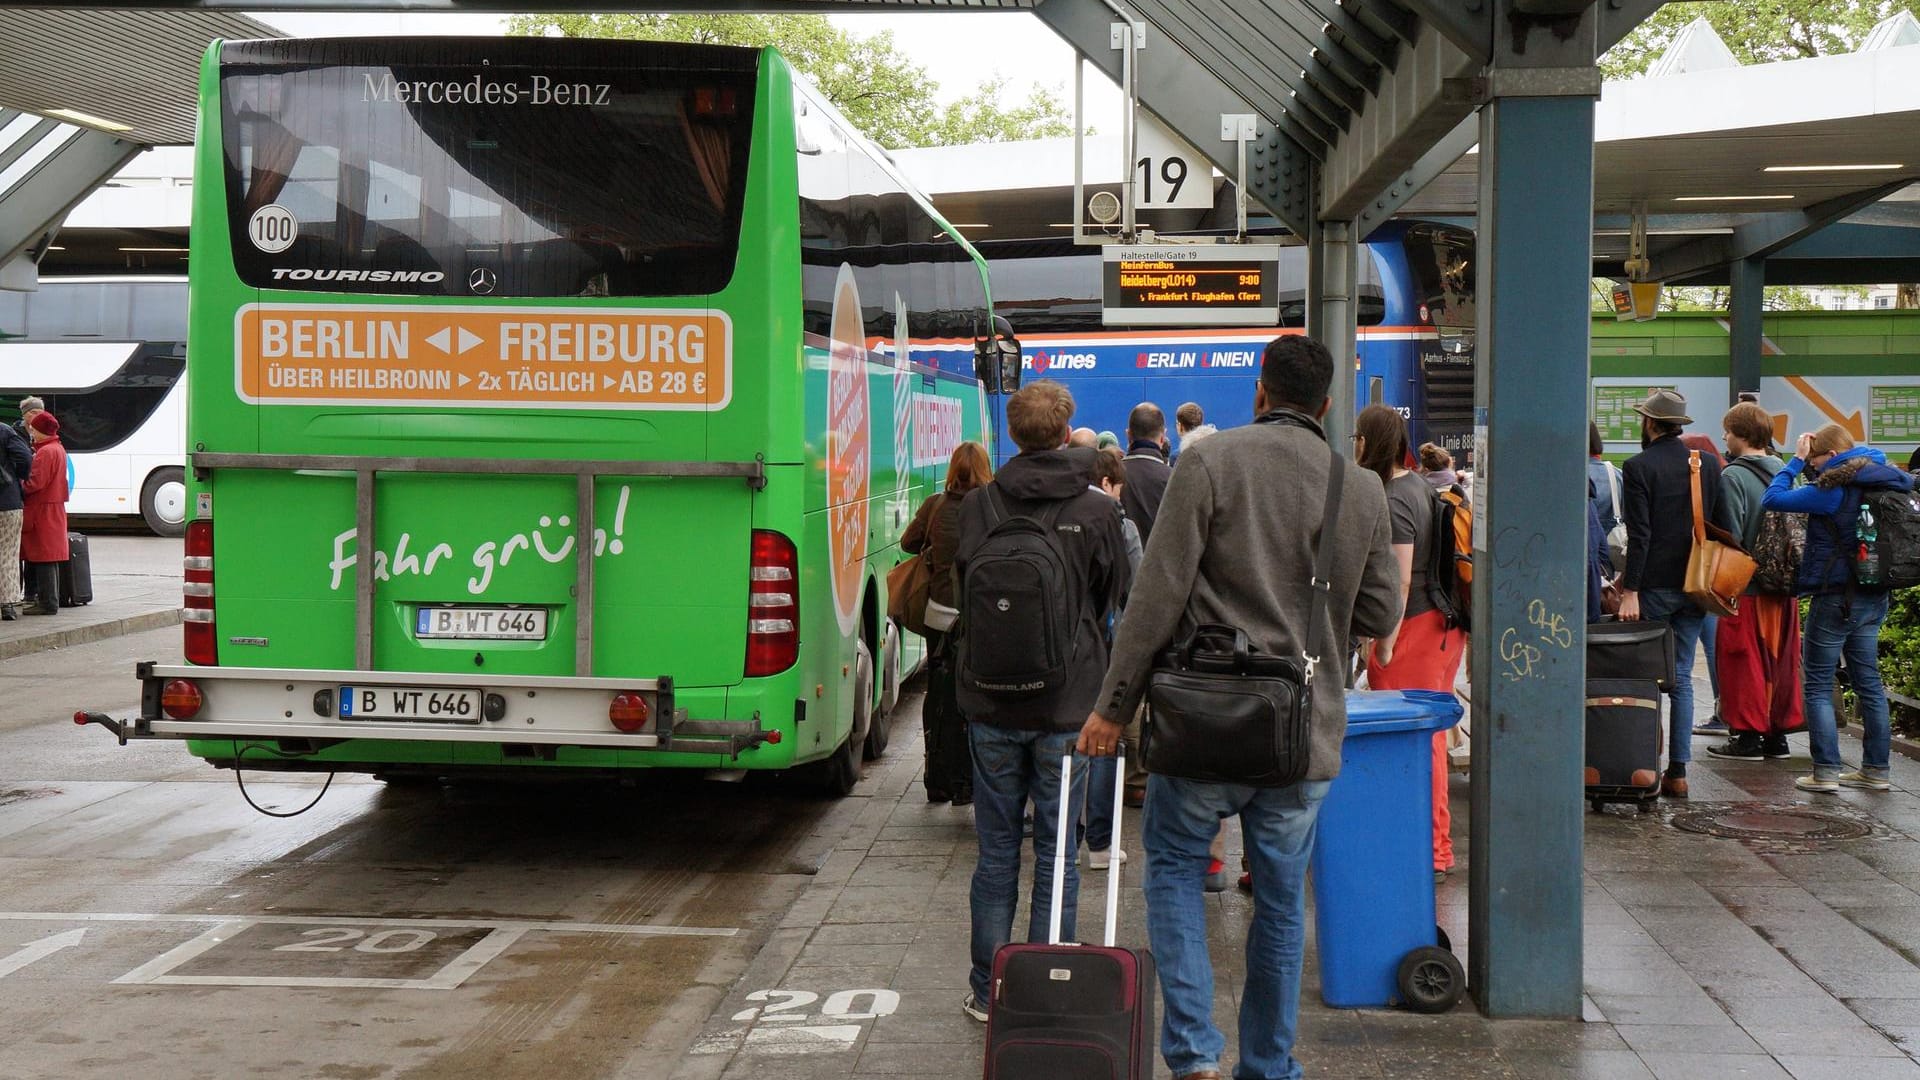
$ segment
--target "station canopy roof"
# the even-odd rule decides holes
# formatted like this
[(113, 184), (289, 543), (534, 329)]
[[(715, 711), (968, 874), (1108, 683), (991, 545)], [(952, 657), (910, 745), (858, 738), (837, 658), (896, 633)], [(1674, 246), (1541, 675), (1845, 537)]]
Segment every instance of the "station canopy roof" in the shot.
[[(1879, 27), (1860, 53), (1741, 67), (1703, 21), (1683, 33), (1649, 77), (1605, 84), (1595, 121), (1596, 265), (1623, 257), (1630, 217), (1643, 211), (1656, 275), (1673, 280), (1783, 245), (1842, 218), (1884, 226), (1920, 225), (1920, 202), (1901, 193), (1920, 173), (1920, 25), (1904, 13)], [(1355, 216), (1366, 231), (1391, 214), (1470, 220), (1477, 202), (1476, 117), (1439, 84), (1481, 70), (1474, 35), (1432, 0), (1269, 0), (1221, 5), (1208, 0), (1135, 0), (1128, 7), (1149, 20), (1140, 65), (1142, 103), (1223, 169), (1219, 139), (1192, 134), (1227, 108), (1253, 108), (1264, 153), (1248, 181), (1256, 202), (1290, 228), (1318, 216)], [(209, 39), (278, 36), (276, 31), (235, 9), (504, 10), (567, 6), (508, 0), (158, 0), (84, 5), (44, 2), (0, 8), (0, 205), (14, 211), (6, 184), (31, 172), (25, 137), (88, 145), (84, 185), (53, 210), (63, 213), (142, 146), (192, 141), (197, 63)], [(899, 152), (904, 167), (941, 202), (951, 220), (989, 226), (971, 233), (981, 240), (1064, 235), (1073, 217), (1070, 148), (1036, 153), (1003, 148)], [(832, 11), (943, 9), (1029, 11), (1109, 75), (1118, 64), (1107, 40), (1113, 13), (1098, 0), (737, 0), (725, 3), (643, 3), (621, 9)], [(1214, 211), (1141, 215), (1166, 231), (1232, 222), (1224, 182)], [(1602, 42), (1623, 35), (1640, 3), (1602, 4)], [(1283, 44), (1267, 60), (1220, 30), (1242, 24)], [(1320, 206), (1313, 207), (1299, 168), (1311, 157), (1320, 173)], [(1412, 92), (1427, 104), (1423, 110), (1374, 109), (1390, 95)], [(1117, 181), (1117, 147), (1110, 166), (1089, 158), (1089, 182)], [(0, 269), (33, 239), (0, 235)], [(1006, 169), (1007, 154), (1018, 153), (1022, 168)]]

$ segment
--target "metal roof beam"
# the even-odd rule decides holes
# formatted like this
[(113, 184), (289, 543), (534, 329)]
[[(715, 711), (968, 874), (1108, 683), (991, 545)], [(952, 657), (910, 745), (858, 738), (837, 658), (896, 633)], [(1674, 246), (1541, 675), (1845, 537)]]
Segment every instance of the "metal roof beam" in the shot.
[(524, 13), (531, 11), (582, 13), (649, 13), (724, 12), (797, 14), (806, 13), (843, 14), (868, 11), (909, 10), (1019, 11), (1032, 9), (1040, 0), (831, 0), (601, 0), (345, 0), (8, 0), (8, 7), (154, 11), (179, 10), (269, 12), (299, 11), (341, 13), (407, 11), (412, 12)]
[(1693, 276), (1711, 268), (1746, 259), (1766, 257), (1907, 186), (1908, 181), (1900, 180), (1874, 188), (1835, 197), (1801, 209), (1758, 214), (1736, 227), (1731, 235), (1712, 235), (1683, 243), (1654, 255), (1648, 279), (1658, 281), (1676, 280)]
[(1435, 28), (1462, 51), (1483, 64), (1493, 57), (1493, 6), (1481, 0), (1405, 0), (1405, 5), (1418, 15), (1424, 25)]
[[(1235, 84), (1249, 101), (1268, 115), (1290, 114), (1322, 141), (1330, 143), (1350, 124), (1351, 109), (1333, 101), (1286, 66), (1292, 58), (1277, 48), (1282, 67), (1277, 68), (1261, 57), (1245, 36), (1261, 32), (1242, 17), (1238, 28), (1225, 20), (1228, 15), (1244, 16), (1238, 9), (1217, 7), (1208, 0), (1132, 0), (1132, 9), (1209, 68)], [(1313, 114), (1308, 116), (1292, 109), (1268, 88), (1282, 85)], [(1206, 62), (1205, 52), (1218, 57), (1220, 66)]]
[(1333, 148), (1322, 171), (1317, 216), (1323, 219), (1346, 220), (1359, 218), (1364, 209), (1401, 180), (1475, 109), (1475, 99), (1460, 81), (1478, 72), (1482, 65), (1433, 27), (1423, 27), (1416, 42), (1408, 49), (1349, 133)]
[(1668, 0), (1601, 0), (1597, 5), (1599, 16), (1599, 31), (1598, 51), (1602, 54), (1627, 36), (1631, 31), (1665, 4)]
[(1305, 8), (1323, 21), (1322, 33), (1372, 62), (1389, 68), (1394, 64), (1400, 50), (1400, 42), (1392, 36), (1378, 34), (1346, 7), (1332, 0), (1296, 0)]
[(144, 147), (92, 129), (81, 129), (0, 195), (0, 266), (6, 265), (56, 231), (67, 214)]
[(1384, 190), (1359, 210), (1357, 219), (1363, 240), (1374, 229), (1388, 220), (1411, 198), (1448, 169), (1477, 144), (1480, 134), (1477, 114), (1470, 113), (1437, 141)]
[(1856, 259), (1901, 258), (1913, 260), (1915, 265), (1907, 274), (1920, 273), (1920, 229), (1908, 227), (1862, 224), (1842, 221), (1781, 248), (1770, 257), (1770, 263), (1798, 259)]
[(1402, 42), (1410, 44), (1417, 38), (1420, 22), (1419, 18), (1395, 0), (1345, 0), (1342, 6), (1358, 15), (1373, 19)]
[[(1289, 117), (1263, 114), (1165, 35), (1149, 29), (1144, 46), (1137, 53), (1137, 83), (1141, 104), (1185, 139), (1229, 179), (1246, 185), (1247, 195), (1293, 232), (1306, 236), (1311, 213), (1311, 165), (1315, 151), (1324, 155), (1326, 146)], [(1103, 72), (1118, 80), (1121, 55), (1110, 47), (1109, 31), (1115, 15), (1101, 0), (1042, 0), (1033, 13)], [(1239, 176), (1235, 144), (1219, 139), (1222, 114), (1259, 115), (1255, 141), (1249, 147), (1249, 178)]]

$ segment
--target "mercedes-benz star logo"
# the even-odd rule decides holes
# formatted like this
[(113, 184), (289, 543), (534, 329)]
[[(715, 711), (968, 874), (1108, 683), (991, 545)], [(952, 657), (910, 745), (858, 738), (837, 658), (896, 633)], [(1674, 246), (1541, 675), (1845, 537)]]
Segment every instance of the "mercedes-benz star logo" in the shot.
[(484, 295), (492, 293), (496, 287), (497, 281), (495, 273), (489, 269), (482, 267), (471, 271), (468, 278), (469, 287), (471, 292)]

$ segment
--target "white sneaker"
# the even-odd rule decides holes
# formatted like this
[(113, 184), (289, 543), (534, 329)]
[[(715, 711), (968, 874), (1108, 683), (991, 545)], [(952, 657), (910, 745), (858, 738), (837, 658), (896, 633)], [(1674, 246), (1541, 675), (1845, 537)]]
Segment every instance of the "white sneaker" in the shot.
[(1127, 856), (1124, 850), (1116, 849), (1089, 850), (1088, 862), (1089, 870), (1105, 870), (1109, 868), (1114, 859), (1123, 864), (1127, 861)]
[(975, 995), (970, 992), (963, 1000), (962, 1005), (963, 1011), (970, 1017), (980, 1023), (987, 1023), (989, 1019), (988, 1011), (976, 1001)]
[(1891, 790), (1890, 780), (1886, 775), (1871, 774), (1855, 770), (1842, 773), (1836, 781), (1840, 786), (1885, 792)]
[(1837, 779), (1816, 774), (1798, 777), (1795, 781), (1795, 786), (1800, 790), (1818, 793), (1837, 793), (1840, 789), (1840, 785)]

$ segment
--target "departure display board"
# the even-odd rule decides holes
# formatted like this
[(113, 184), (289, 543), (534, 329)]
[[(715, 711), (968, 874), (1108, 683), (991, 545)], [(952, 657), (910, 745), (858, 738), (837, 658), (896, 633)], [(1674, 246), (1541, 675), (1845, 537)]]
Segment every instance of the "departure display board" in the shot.
[(1210, 245), (1164, 244), (1160, 245), (1107, 245), (1103, 250), (1103, 324), (1110, 326), (1253, 326), (1279, 323), (1278, 244), (1230, 244)]

